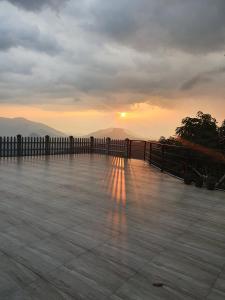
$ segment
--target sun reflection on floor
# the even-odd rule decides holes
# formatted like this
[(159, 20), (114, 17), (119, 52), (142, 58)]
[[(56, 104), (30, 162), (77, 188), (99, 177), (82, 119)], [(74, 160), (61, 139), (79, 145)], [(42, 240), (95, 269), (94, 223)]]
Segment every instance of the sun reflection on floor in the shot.
[(126, 161), (122, 158), (116, 157), (111, 158), (111, 164), (104, 179), (105, 187), (107, 193), (110, 198), (114, 203), (112, 203), (113, 207), (110, 210), (107, 216), (107, 223), (110, 223), (110, 227), (114, 230), (119, 231), (121, 230), (126, 231), (127, 224), (126, 209), (125, 211), (127, 201), (126, 184), (125, 167)]
[(111, 167), (109, 171), (109, 179), (107, 183), (107, 191), (111, 196), (111, 198), (117, 202), (119, 204), (121, 204), (125, 206), (126, 202), (126, 190), (125, 171), (125, 163), (123, 158), (115, 157), (112, 160), (112, 162)]

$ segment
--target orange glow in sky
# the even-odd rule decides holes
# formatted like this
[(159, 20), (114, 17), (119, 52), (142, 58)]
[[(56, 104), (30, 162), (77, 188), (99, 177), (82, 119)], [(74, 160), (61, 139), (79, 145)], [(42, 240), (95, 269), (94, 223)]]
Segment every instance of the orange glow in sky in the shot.
[[(150, 138), (157, 138), (164, 134), (165, 137), (175, 134), (175, 128), (181, 124), (181, 120), (188, 115), (195, 115), (200, 108), (193, 102), (191, 106), (189, 101), (188, 103), (188, 107), (184, 105), (179, 107), (173, 108), (155, 106), (144, 103), (139, 103), (138, 105), (131, 107), (128, 111), (98, 110), (91, 109), (79, 110), (74, 107), (63, 106), (59, 108), (57, 107), (43, 106), (15, 105), (0, 105), (0, 117), (12, 118), (21, 117), (37, 122), (41, 122), (65, 133), (70, 135), (85, 135), (97, 130), (107, 128), (113, 127), (129, 129), (140, 136)], [(217, 117), (218, 122), (222, 121), (224, 113), (215, 107), (204, 105), (206, 106), (205, 111), (211, 113)]]

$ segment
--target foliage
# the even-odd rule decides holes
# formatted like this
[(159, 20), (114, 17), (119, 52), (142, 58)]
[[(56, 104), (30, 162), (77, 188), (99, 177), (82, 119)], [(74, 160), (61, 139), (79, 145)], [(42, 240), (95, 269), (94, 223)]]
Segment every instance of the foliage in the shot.
[(193, 117), (187, 117), (182, 120), (182, 126), (176, 128), (176, 133), (177, 137), (171, 137), (167, 138), (163, 136), (160, 137), (159, 142), (163, 144), (173, 145), (180, 146), (187, 141), (192, 143), (204, 146), (208, 148), (219, 149), (225, 151), (225, 119), (220, 127), (217, 126), (217, 120), (209, 114), (204, 114), (203, 112), (199, 111), (196, 116), (197, 117), (191, 118)]
[(203, 112), (199, 111), (196, 116), (197, 117), (191, 118), (192, 117), (187, 117), (182, 120), (182, 126), (181, 126), (176, 129), (176, 133), (178, 137), (184, 140), (189, 141), (193, 143), (205, 146), (209, 148), (218, 148), (219, 146), (219, 128), (218, 128), (216, 119), (214, 118), (209, 114), (204, 114)]
[(221, 147), (225, 150), (225, 120), (224, 120), (220, 128), (219, 129), (219, 133), (220, 143)]
[(164, 136), (161, 136), (159, 140), (159, 143), (163, 144), (172, 145), (180, 146), (182, 145), (180, 141), (174, 137), (165, 138)]

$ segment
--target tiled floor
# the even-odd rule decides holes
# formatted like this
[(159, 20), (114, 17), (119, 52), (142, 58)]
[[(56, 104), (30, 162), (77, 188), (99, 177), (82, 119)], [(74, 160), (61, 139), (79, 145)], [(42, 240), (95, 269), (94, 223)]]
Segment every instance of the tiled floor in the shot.
[[(38, 300), (79, 299), (95, 300), (108, 299), (114, 300), (189, 299), (225, 299), (225, 193), (217, 191), (210, 192), (205, 189), (198, 189), (192, 186), (185, 186), (181, 181), (160, 172), (142, 161), (87, 154), (88, 155), (31, 158), (6, 160), (0, 160), (0, 299)], [(153, 283), (162, 283), (163, 287), (154, 287)]]

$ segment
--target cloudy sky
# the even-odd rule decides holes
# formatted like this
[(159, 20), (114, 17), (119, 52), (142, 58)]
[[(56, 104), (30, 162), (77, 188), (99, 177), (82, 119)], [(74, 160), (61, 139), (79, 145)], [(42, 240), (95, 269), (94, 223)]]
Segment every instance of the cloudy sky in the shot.
[[(125, 127), (145, 136), (157, 137), (161, 135), (173, 135), (175, 128), (183, 117), (194, 114), (199, 110), (211, 113), (221, 122), (225, 115), (225, 0), (219, 0), (87, 0), (0, 0), (0, 117), (24, 117), (31, 120), (43, 122), (67, 133), (82, 134), (102, 128), (111, 127)], [(122, 118), (119, 112), (127, 112), (126, 118)]]

